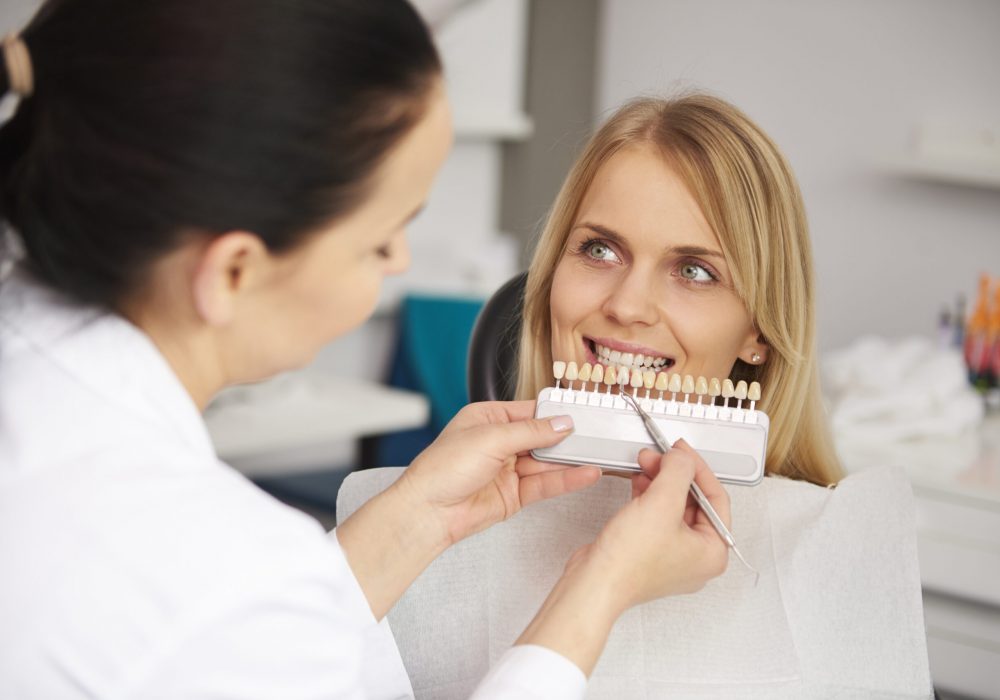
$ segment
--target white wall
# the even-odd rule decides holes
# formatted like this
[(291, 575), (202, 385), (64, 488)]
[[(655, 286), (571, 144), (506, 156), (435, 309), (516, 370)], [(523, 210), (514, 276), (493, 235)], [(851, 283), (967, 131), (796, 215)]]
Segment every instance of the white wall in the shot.
[(891, 336), (932, 332), (940, 307), (962, 292), (971, 297), (979, 271), (1000, 275), (1000, 190), (913, 181), (889, 173), (878, 161), (909, 148), (914, 128), (926, 119), (971, 126), (1000, 124), (1000, 3), (995, 0), (848, 0), (841, 2), (706, 0), (603, 0), (598, 69), (597, 111), (600, 115), (636, 94), (700, 87), (732, 101), (754, 118), (783, 148), (799, 178), (810, 217), (818, 277), (819, 340), (825, 349), (846, 344), (861, 333), (876, 332)]

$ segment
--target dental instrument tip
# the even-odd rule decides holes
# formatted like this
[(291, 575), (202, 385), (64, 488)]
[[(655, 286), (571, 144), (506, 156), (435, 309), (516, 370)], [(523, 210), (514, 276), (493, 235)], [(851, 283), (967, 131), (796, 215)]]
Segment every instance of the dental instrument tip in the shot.
[(758, 583), (760, 575), (759, 572), (746, 561), (738, 549), (735, 545), (731, 545), (731, 548), (738, 558), (749, 571), (753, 573), (754, 577), (754, 587), (756, 587)]

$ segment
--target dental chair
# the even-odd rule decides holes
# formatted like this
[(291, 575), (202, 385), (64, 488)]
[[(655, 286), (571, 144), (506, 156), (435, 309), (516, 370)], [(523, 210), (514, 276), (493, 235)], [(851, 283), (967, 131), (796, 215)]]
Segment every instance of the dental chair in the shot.
[(523, 299), (527, 276), (525, 271), (512, 278), (497, 290), (480, 311), (471, 334), (467, 359), (467, 385), (470, 402), (513, 399), (516, 386), (518, 347), (521, 328)]

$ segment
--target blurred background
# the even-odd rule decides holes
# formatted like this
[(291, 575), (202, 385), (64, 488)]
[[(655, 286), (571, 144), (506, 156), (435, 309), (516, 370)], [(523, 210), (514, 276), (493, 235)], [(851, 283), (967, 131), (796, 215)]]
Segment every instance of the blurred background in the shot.
[[(906, 466), (918, 498), (920, 546), (932, 671), (944, 697), (1000, 697), (1000, 428), (989, 348), (1000, 348), (1000, 1), (987, 0), (848, 0), (836, 3), (759, 0), (417, 0), (416, 5), (432, 25), (443, 53), (456, 119), (456, 143), (427, 208), (411, 228), (412, 270), (388, 283), (376, 316), (350, 336), (332, 343), (307, 370), (223, 393), (205, 414), (221, 457), (277, 495), (332, 525), (338, 484), (353, 469), (407, 462), (464, 402), (467, 336), (484, 299), (526, 265), (541, 223), (573, 159), (591, 130), (623, 101), (641, 94), (667, 95), (688, 89), (708, 90), (739, 105), (775, 139), (797, 172), (809, 214), (817, 273), (819, 341), (824, 354), (824, 386), (840, 453), (850, 471), (888, 462)], [(38, 4), (33, 0), (1, 0), (0, 32), (20, 28)]]

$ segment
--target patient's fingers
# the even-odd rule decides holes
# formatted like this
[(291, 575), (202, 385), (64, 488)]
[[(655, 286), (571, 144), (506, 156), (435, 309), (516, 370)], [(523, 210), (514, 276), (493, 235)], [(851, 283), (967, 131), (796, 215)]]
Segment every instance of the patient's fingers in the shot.
[(519, 476), (519, 499), (522, 507), (538, 501), (577, 491), (592, 485), (598, 481), (601, 475), (600, 469), (593, 467), (569, 467), (541, 462), (526, 457), (518, 459), (516, 469)]

